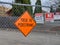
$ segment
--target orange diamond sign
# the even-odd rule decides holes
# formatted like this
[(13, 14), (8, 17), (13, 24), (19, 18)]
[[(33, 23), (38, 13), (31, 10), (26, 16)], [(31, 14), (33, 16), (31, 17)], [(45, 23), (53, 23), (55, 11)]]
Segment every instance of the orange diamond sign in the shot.
[(14, 24), (15, 24), (15, 25), (19, 30), (20, 31), (22, 32), (24, 36), (27, 36), (36, 25), (36, 23), (33, 18), (32, 18), (28, 12), (29, 11), (25, 11), (16, 21)]

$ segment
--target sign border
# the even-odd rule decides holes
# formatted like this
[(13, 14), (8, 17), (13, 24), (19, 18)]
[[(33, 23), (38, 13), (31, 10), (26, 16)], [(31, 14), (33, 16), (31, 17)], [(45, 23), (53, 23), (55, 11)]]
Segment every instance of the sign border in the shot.
[[(26, 38), (28, 34), (32, 31), (33, 28), (34, 29), (34, 28), (36, 25), (36, 22), (28, 11), (26, 11), (24, 12), (23, 11), (23, 15), (22, 13), (21, 16), (20, 15), (14, 23), (15, 26)], [(32, 29), (30, 31), (30, 32), (29, 31), (27, 35), (26, 35), (21, 31), (22, 30), (18, 28), (15, 23), (16, 22), (23, 16), (24, 13), (26, 13), (27, 12), (28, 13), (31, 18), (32, 18), (35, 23), (35, 25), (35, 26), (34, 25)]]

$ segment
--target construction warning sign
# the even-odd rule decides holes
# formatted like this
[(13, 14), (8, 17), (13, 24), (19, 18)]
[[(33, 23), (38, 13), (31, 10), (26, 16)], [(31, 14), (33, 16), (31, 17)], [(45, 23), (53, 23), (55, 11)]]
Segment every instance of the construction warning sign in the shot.
[(43, 13), (35, 13), (35, 19), (36, 23), (44, 24), (44, 20)]
[(28, 12), (29, 11), (25, 11), (16, 21), (14, 24), (15, 24), (15, 25), (19, 30), (20, 31), (22, 32), (24, 36), (27, 36), (32, 30), (36, 25), (36, 23), (33, 18), (32, 18)]
[(54, 13), (46, 13), (45, 16), (45, 21), (54, 22)]

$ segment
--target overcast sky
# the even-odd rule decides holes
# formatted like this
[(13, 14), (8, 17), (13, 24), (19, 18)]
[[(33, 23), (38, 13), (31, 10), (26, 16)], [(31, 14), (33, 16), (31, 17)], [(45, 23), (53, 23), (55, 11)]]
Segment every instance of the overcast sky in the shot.
[[(49, 1), (50, 0), (41, 0), (41, 4), (46, 6), (50, 6)], [(13, 0), (0, 0), (1, 1), (6, 2), (10, 2), (11, 3), (15, 1)], [(34, 5), (35, 5), (36, 0), (31, 0), (31, 4)], [(44, 10), (50, 12), (47, 10), (51, 10), (48, 8), (41, 8)], [(4, 5), (2, 6), (9, 7), (11, 8), (11, 6), (9, 5)], [(33, 8), (34, 10), (34, 7)]]
[[(49, 0), (41, 0), (41, 4), (44, 6), (50, 6)], [(50, 8), (47, 8), (43, 7), (42, 10), (49, 12), (50, 12)], [(31, 4), (34, 5), (35, 5), (36, 0), (31, 0)], [(34, 10), (34, 7), (33, 8)]]

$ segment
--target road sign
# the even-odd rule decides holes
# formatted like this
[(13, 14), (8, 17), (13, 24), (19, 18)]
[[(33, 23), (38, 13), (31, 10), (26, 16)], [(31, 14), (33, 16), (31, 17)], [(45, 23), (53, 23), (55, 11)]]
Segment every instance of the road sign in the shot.
[(35, 19), (36, 23), (44, 24), (44, 18), (42, 13), (36, 13), (35, 15)]
[(18, 18), (14, 24), (15, 24), (15, 25), (19, 30), (20, 31), (22, 32), (25, 37), (29, 34), (36, 25), (36, 22), (34, 20), (27, 11), (25, 12)]
[(45, 16), (45, 21), (54, 22), (54, 13), (46, 13)]
[(54, 20), (60, 20), (60, 12), (56, 12), (54, 16)]

